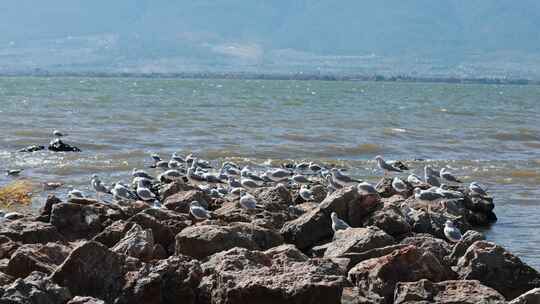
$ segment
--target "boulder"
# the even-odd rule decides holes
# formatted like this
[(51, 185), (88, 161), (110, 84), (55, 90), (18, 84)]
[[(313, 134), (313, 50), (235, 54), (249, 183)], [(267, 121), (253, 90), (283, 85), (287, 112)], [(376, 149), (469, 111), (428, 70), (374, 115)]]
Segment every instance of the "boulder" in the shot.
[(105, 302), (99, 299), (93, 298), (94, 297), (80, 296), (76, 296), (68, 302), (66, 303), (69, 304), (105, 304)]
[(179, 254), (190, 256), (199, 259), (203, 259), (215, 253), (230, 249), (236, 247), (246, 248), (252, 250), (264, 250), (279, 245), (283, 242), (281, 236), (272, 230), (245, 223), (234, 223), (229, 226), (209, 225), (204, 225), (192, 226), (185, 229), (176, 236), (176, 246), (175, 255), (181, 255)]
[(91, 206), (69, 203), (61, 203), (53, 205), (50, 218), (50, 223), (58, 229), (58, 231), (69, 239), (88, 238), (94, 237), (97, 234), (103, 229), (102, 222), (104, 219), (104, 210), (96, 205), (91, 205)]
[(0, 236), (4, 236), (7, 237), (13, 241), (28, 244), (40, 243), (44, 244), (50, 242), (62, 241), (66, 239), (58, 232), (55, 226), (50, 224), (37, 221), (15, 220), (17, 221), (11, 221), (0, 226)]
[(336, 212), (339, 218), (343, 219), (352, 227), (361, 227), (366, 216), (382, 205), (379, 196), (367, 195), (360, 195), (355, 187), (346, 187), (338, 190), (334, 192), (318, 205), (322, 211), (329, 216), (332, 212)]
[(359, 253), (354, 252), (350, 253), (345, 253), (340, 256), (340, 258), (348, 260), (348, 264), (344, 267), (347, 271), (347, 273), (355, 266), (361, 262), (370, 259), (381, 257), (389, 254), (397, 250), (402, 249), (407, 247), (409, 245), (399, 244), (391, 245), (383, 247), (376, 248)]
[(373, 293), (385, 299), (388, 304), (392, 302), (395, 286), (399, 282), (413, 282), (423, 279), (427, 279), (431, 281), (438, 282), (446, 280), (455, 279), (456, 275), (447, 267), (439, 262), (439, 261), (432, 253), (411, 245), (394, 251), (388, 255), (363, 261), (358, 264), (351, 269), (348, 274), (349, 280), (362, 291), (366, 292), (365, 297), (371, 297), (368, 293)]
[(206, 208), (209, 206), (211, 199), (206, 193), (201, 190), (191, 190), (187, 191), (182, 191), (172, 195), (166, 198), (163, 203), (164, 207), (168, 209), (173, 210), (177, 212), (189, 214), (189, 209), (191, 201), (197, 201)]
[(48, 146), (48, 150), (55, 152), (81, 152), (81, 150), (80, 149), (76, 147), (63, 142), (63, 141), (59, 139), (54, 139), (56, 140), (51, 141)]
[[(2, 272), (0, 272), (0, 286), (1, 286), (7, 285), (11, 283), (16, 279)], [(1, 288), (0, 290), (1, 291)], [(1, 295), (1, 292), (0, 293)]]
[(108, 303), (112, 303), (121, 293), (126, 281), (125, 276), (130, 271), (134, 271), (140, 268), (140, 263), (133, 259), (131, 260), (125, 256), (111, 251), (105, 246), (97, 242), (89, 241), (80, 245), (73, 250), (64, 262), (56, 270), (51, 276), (52, 280), (58, 284), (67, 287), (73, 293), (77, 295), (95, 297), (103, 300)]
[(536, 288), (531, 290), (516, 298), (507, 304), (536, 304), (540, 303), (540, 288)]
[(0, 303), (48, 304), (64, 304), (72, 297), (70, 291), (66, 288), (58, 286), (49, 279), (45, 273), (37, 272), (32, 272), (30, 275), (23, 279), (19, 278), (9, 285), (0, 288), (4, 290), (0, 299)]
[(461, 240), (453, 246), (452, 250), (450, 254), (447, 258), (449, 264), (454, 265), (458, 262), (459, 258), (461, 258), (465, 253), (470, 246), (477, 241), (485, 240), (485, 236), (481, 233), (473, 230), (469, 230), (463, 234)]
[(390, 203), (386, 203), (380, 208), (369, 215), (364, 221), (364, 226), (376, 226), (380, 228), (390, 235), (395, 236), (399, 236), (410, 232), (412, 229), (411, 227), (401, 212), (400, 208)]
[(365, 228), (352, 228), (337, 231), (334, 236), (334, 240), (330, 243), (325, 252), (324, 257), (330, 258), (339, 257), (347, 253), (361, 253), (373, 249), (392, 245), (396, 242), (392, 237), (377, 227), (372, 226)]
[(66, 259), (70, 251), (69, 247), (56, 243), (48, 243), (46, 244), (27, 244), (23, 245), (16, 250), (11, 257), (7, 266), (6, 273), (17, 278), (24, 278), (34, 271), (50, 274)]
[(134, 224), (131, 228), (126, 234), (111, 250), (118, 253), (137, 258), (143, 261), (149, 261), (153, 259), (154, 240), (153, 235), (151, 229), (143, 229), (139, 224)]
[(44, 205), (43, 206), (40, 210), (40, 214), (38, 218), (38, 220), (45, 222), (49, 222), (50, 221), (50, 217), (53, 205), (58, 204), (63, 202), (60, 199), (54, 195), (49, 195), (46, 200)]
[(11, 257), (12, 253), (21, 245), (20, 243), (14, 242), (9, 238), (5, 236), (0, 236), (0, 259), (8, 258)]
[(121, 296), (117, 299), (115, 303), (120, 304), (143, 303), (147, 304), (172, 303), (178, 303), (195, 304), (197, 299), (198, 291), (198, 286), (202, 277), (200, 263), (185, 256), (172, 256), (165, 260), (158, 261), (154, 264), (147, 264), (139, 270), (127, 284)]
[(159, 193), (161, 200), (161, 201), (165, 201), (168, 198), (180, 192), (188, 191), (192, 190), (196, 190), (196, 188), (190, 185), (180, 181), (176, 181), (176, 182), (169, 183), (164, 185), (159, 189)]
[(143, 211), (142, 214), (147, 214), (154, 218), (157, 221), (169, 228), (174, 235), (175, 235), (185, 228), (189, 226), (193, 223), (189, 215), (181, 213), (176, 212), (168, 209), (162, 208), (150, 208)]
[(138, 213), (129, 219), (129, 223), (137, 224), (146, 229), (151, 229), (153, 234), (155, 243), (161, 244), (167, 251), (170, 255), (174, 252), (175, 236), (175, 232), (168, 226), (163, 222), (148, 214), (144, 213)]
[(108, 226), (101, 232), (94, 237), (93, 240), (101, 243), (106, 246), (110, 248), (117, 244), (125, 235), (128, 230), (134, 225), (136, 225), (135, 223), (122, 220), (119, 220), (114, 222)]
[(451, 304), (505, 304), (506, 302), (503, 296), (493, 289), (482, 285), (479, 281), (473, 280), (453, 280), (436, 283), (424, 279), (416, 282), (400, 282), (396, 286), (393, 304), (421, 304), (428, 303)]
[(457, 269), (460, 279), (469, 280), (478, 280), (485, 285), (495, 289), (509, 300), (513, 299), (534, 288), (540, 287), (540, 275), (536, 270), (522, 262), (519, 258), (505, 250), (504, 248), (493, 243), (485, 241), (477, 241), (469, 247), (463, 256), (458, 260)]
[(258, 251), (250, 251), (244, 248), (235, 248), (215, 254), (202, 266), (205, 276), (200, 283), (200, 303), (224, 304), (229, 303), (259, 303), (263, 304), (278, 303), (284, 304), (291, 303), (339, 303), (345, 282), (345, 278), (338, 265), (327, 259), (310, 259), (291, 245), (283, 245), (264, 252)]
[(273, 212), (279, 211), (283, 211), (287, 210), (288, 206), (292, 204), (293, 200), (291, 194), (287, 188), (281, 185), (270, 187), (257, 189), (254, 194), (257, 198), (259, 203), (264, 206), (265, 210)]
[(429, 235), (421, 235), (419, 234), (412, 237), (408, 237), (402, 240), (400, 244), (409, 245), (413, 245), (424, 250), (433, 254), (441, 263), (445, 262), (445, 258), (449, 255), (452, 249), (452, 246), (443, 240), (436, 238), (434, 238)]

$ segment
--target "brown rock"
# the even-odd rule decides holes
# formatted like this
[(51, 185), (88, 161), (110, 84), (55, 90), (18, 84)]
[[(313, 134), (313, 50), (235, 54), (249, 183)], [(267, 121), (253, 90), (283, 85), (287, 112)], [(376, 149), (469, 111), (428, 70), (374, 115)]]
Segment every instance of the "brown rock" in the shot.
[(110, 249), (114, 252), (137, 258), (143, 261), (149, 261), (153, 259), (154, 247), (154, 240), (152, 230), (148, 229), (144, 230), (140, 225), (134, 224), (131, 228), (121, 240), (113, 247)]
[(180, 192), (190, 191), (192, 190), (196, 190), (196, 188), (188, 184), (178, 181), (166, 184), (162, 187), (159, 189), (159, 193), (161, 200), (161, 201), (165, 201), (168, 198)]
[(27, 244), (23, 245), (16, 250), (11, 257), (7, 266), (6, 273), (17, 278), (24, 278), (34, 271), (42, 272), (48, 274), (52, 273), (66, 258), (69, 254), (71, 248), (57, 243), (48, 243), (46, 244)]
[(510, 253), (500, 246), (490, 242), (484, 241), (478, 241), (469, 247), (463, 257), (460, 258), (457, 265), (457, 269), (460, 279), (471, 280), (479, 280), (483, 284), (496, 290), (510, 300), (517, 297), (533, 288), (540, 287), (540, 275), (536, 270), (525, 264), (517, 257)]
[(92, 297), (88, 297), (76, 296), (67, 303), (68, 304), (105, 304), (105, 302), (101, 300)]
[(165, 223), (158, 220), (154, 217), (145, 213), (139, 213), (130, 218), (128, 222), (133, 223), (140, 225), (143, 229), (151, 229), (153, 234), (155, 243), (161, 244), (171, 255), (174, 250), (174, 246), (175, 232), (168, 226)]
[(9, 285), (1, 287), (3, 293), (0, 302), (1, 303), (47, 304), (64, 304), (72, 297), (70, 292), (67, 288), (61, 287), (55, 284), (49, 279), (45, 273), (34, 272), (24, 279), (19, 278)]
[(14, 242), (9, 238), (5, 236), (0, 236), (0, 259), (7, 258), (11, 257), (12, 253), (21, 245), (18, 243)]
[(52, 209), (53, 205), (63, 202), (61, 200), (54, 195), (49, 195), (46, 200), (44, 205), (43, 206), (40, 210), (40, 214), (39, 219), (40, 220), (44, 222), (49, 222)]
[(516, 298), (507, 304), (536, 304), (540, 303), (540, 288), (535, 288)]
[(409, 282), (397, 283), (394, 298), (394, 304), (419, 304), (428, 303), (451, 304), (504, 304), (506, 302), (503, 296), (493, 289), (482, 285), (479, 281), (471, 280), (457, 281), (453, 280), (434, 283), (424, 279), (416, 282)]
[(119, 220), (114, 222), (108, 226), (101, 232), (93, 238), (93, 240), (101, 243), (106, 246), (110, 248), (117, 244), (125, 235), (126, 233), (135, 223), (122, 220)]
[[(1, 286), (7, 285), (11, 283), (16, 279), (2, 272), (0, 272), (0, 286)], [(0, 290), (0, 295), (1, 293), (1, 288)]]
[(197, 201), (206, 208), (208, 208), (211, 198), (204, 192), (200, 190), (191, 190), (187, 191), (182, 191), (170, 196), (166, 198), (164, 202), (164, 206), (168, 209), (173, 210), (177, 212), (189, 214), (189, 206), (192, 201)]
[(102, 222), (104, 219), (104, 209), (94, 205), (89, 206), (69, 203), (60, 203), (54, 205), (51, 212), (50, 223), (58, 229), (58, 231), (69, 239), (86, 238), (90, 238), (96, 235), (103, 229)]
[(411, 231), (411, 227), (401, 212), (400, 208), (390, 203), (385, 204), (379, 209), (370, 214), (364, 221), (364, 226), (376, 226), (380, 228), (390, 235), (395, 236), (399, 236), (407, 233)]
[(281, 229), (280, 232), (287, 243), (294, 244), (298, 249), (305, 250), (326, 239), (331, 239), (333, 232), (331, 226), (331, 221), (330, 216), (323, 212), (318, 207), (302, 215), (296, 219), (285, 223)]
[(443, 240), (436, 238), (434, 238), (428, 235), (416, 236), (404, 238), (401, 242), (401, 244), (409, 245), (413, 245), (426, 251), (431, 253), (438, 258), (441, 263), (445, 262), (445, 258), (449, 255), (452, 248), (448, 243)]
[(271, 212), (283, 211), (287, 210), (288, 206), (292, 204), (292, 198), (291, 194), (287, 188), (283, 186), (278, 185), (273, 187), (265, 188), (258, 189), (255, 194), (260, 204), (264, 206), (264, 209)]
[(463, 234), (461, 240), (453, 246), (452, 250), (450, 254), (447, 259), (450, 265), (454, 265), (458, 262), (459, 258), (461, 258), (465, 253), (470, 246), (477, 241), (485, 240), (485, 236), (481, 233), (473, 230), (469, 230)]
[(328, 258), (339, 257), (347, 253), (361, 253), (373, 249), (393, 245), (395, 242), (393, 238), (382, 230), (376, 227), (372, 226), (365, 228), (351, 228), (344, 230), (340, 230), (335, 233), (334, 239), (327, 248), (325, 252), (324, 257)]
[(7, 237), (13, 241), (28, 244), (40, 243), (44, 244), (50, 242), (63, 241), (64, 238), (53, 225), (37, 221), (16, 220), (5, 224), (0, 227), (0, 236), (4, 236)]

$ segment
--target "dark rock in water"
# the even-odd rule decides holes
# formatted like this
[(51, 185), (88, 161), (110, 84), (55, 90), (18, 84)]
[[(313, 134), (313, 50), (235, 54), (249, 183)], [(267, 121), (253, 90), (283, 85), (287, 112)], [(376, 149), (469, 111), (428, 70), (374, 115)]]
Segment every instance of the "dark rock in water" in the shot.
[(148, 229), (144, 230), (140, 225), (136, 224), (131, 227), (131, 228), (126, 234), (111, 250), (118, 253), (137, 258), (143, 261), (149, 261), (153, 259), (154, 240), (152, 230)]
[(370, 214), (364, 222), (364, 226), (376, 226), (383, 230), (387, 233), (393, 236), (398, 236), (403, 235), (413, 230), (407, 221), (398, 207), (392, 204), (385, 204), (379, 209)]
[(373, 249), (392, 245), (396, 242), (392, 237), (379, 228), (371, 226), (373, 227), (361, 228), (351, 228), (344, 230), (339, 230), (335, 233), (334, 240), (330, 243), (325, 252), (324, 257), (328, 258), (339, 257), (347, 253), (361, 253)]
[(452, 249), (452, 246), (443, 240), (435, 238), (430, 235), (414, 235), (416, 236), (404, 238), (401, 242), (401, 244), (409, 245), (413, 245), (419, 248), (431, 253), (438, 258), (441, 263), (445, 262), (445, 258), (449, 255)]
[(193, 304), (197, 303), (198, 286), (202, 277), (202, 271), (199, 262), (184, 256), (172, 256), (165, 260), (161, 260), (152, 265), (148, 264), (143, 267), (130, 279), (121, 296), (114, 302), (118, 304), (145, 303), (178, 303)]
[(484, 241), (477, 241), (469, 247), (463, 257), (460, 258), (457, 265), (457, 269), (460, 279), (469, 280), (479, 280), (483, 284), (496, 290), (510, 300), (534, 288), (540, 287), (540, 274), (533, 268), (525, 264), (517, 257), (507, 251), (502, 247), (490, 242)]
[(80, 152), (82, 151), (78, 148), (65, 143), (59, 139), (55, 139), (49, 143), (48, 150), (55, 152)]
[(175, 255), (180, 254), (190, 256), (199, 259), (203, 259), (213, 254), (236, 247), (246, 248), (252, 250), (264, 250), (282, 244), (283, 241), (280, 235), (272, 230), (266, 229), (252, 224), (242, 223), (234, 223), (229, 226), (205, 225), (191, 226), (181, 231), (176, 237), (176, 246)]
[(55, 243), (48, 243), (46, 244), (27, 244), (23, 245), (16, 250), (11, 257), (7, 266), (6, 273), (17, 278), (24, 278), (34, 271), (37, 271), (49, 274), (55, 270), (57, 266), (61, 264), (69, 254), (70, 248), (66, 246)]
[(278, 303), (282, 304), (295, 303), (339, 303), (345, 282), (345, 278), (338, 265), (327, 259), (310, 259), (291, 245), (283, 245), (263, 252), (259, 251), (252, 251), (242, 248), (234, 248), (228, 251), (217, 253), (202, 265), (205, 275), (200, 284), (200, 303), (226, 304), (239, 303)]
[(450, 254), (447, 258), (448, 262), (452, 265), (457, 264), (458, 260), (465, 254), (467, 250), (471, 245), (477, 241), (485, 240), (485, 236), (481, 233), (473, 230), (470, 230), (463, 234), (461, 240), (455, 244)]
[[(351, 269), (348, 274), (349, 279), (355, 286), (359, 287), (360, 292), (365, 292), (364, 296), (368, 297), (383, 297), (387, 303), (392, 303), (395, 286), (398, 282), (411, 282), (426, 279), (436, 282), (447, 280), (456, 279), (456, 274), (451, 269), (440, 263), (438, 259), (432, 254), (417, 247), (411, 245), (393, 252), (388, 255), (363, 261), (358, 264)], [(373, 293), (376, 295), (369, 295)]]
[(1, 298), (0, 303), (13, 304), (17, 303), (32, 304), (63, 304), (73, 297), (67, 288), (61, 287), (53, 283), (47, 276), (47, 274), (39, 272), (33, 272), (30, 275), (23, 279), (18, 279), (9, 285), (0, 287)]
[(182, 191), (170, 196), (165, 200), (163, 204), (166, 208), (177, 212), (189, 214), (190, 205), (192, 201), (198, 201), (203, 207), (208, 208), (210, 203), (211, 199), (206, 193), (200, 190), (191, 190), (189, 191)]
[(536, 288), (529, 291), (508, 303), (509, 304), (536, 304), (540, 303), (540, 288)]
[(45, 147), (40, 145), (33, 145), (26, 147), (22, 149), (18, 150), (18, 152), (24, 153), (28, 153), (33, 152), (40, 151), (45, 149)]
[(91, 238), (103, 230), (102, 223), (104, 219), (104, 209), (94, 205), (89, 206), (69, 203), (62, 203), (53, 205), (51, 213), (50, 223), (56, 227), (60, 233), (61, 233), (69, 239), (84, 238)]
[(485, 286), (474, 280), (454, 280), (435, 283), (424, 279), (416, 282), (403, 282), (397, 284), (394, 297), (394, 304), (448, 303), (457, 304), (502, 304), (506, 303), (504, 297), (495, 290)]
[(64, 241), (65, 239), (52, 224), (36, 221), (18, 220), (16, 221), (12, 221), (6, 224), (0, 225), (0, 236), (5, 236), (15, 242), (19, 242), (25, 244), (29, 244), (40, 243), (44, 244), (49, 242)]
[(92, 296), (103, 300), (108, 303), (113, 303), (116, 298), (121, 294), (123, 286), (125, 286), (126, 280), (125, 276), (127, 272), (138, 270), (141, 265), (136, 259), (130, 258), (113, 252), (103, 245), (97, 242), (90, 241), (82, 244), (73, 250), (63, 264), (58, 267), (55, 272), (51, 275), (51, 279), (59, 285), (67, 287), (74, 294), (84, 296)]
[(76, 296), (68, 302), (66, 303), (69, 304), (105, 304), (105, 302), (101, 300), (91, 297)]

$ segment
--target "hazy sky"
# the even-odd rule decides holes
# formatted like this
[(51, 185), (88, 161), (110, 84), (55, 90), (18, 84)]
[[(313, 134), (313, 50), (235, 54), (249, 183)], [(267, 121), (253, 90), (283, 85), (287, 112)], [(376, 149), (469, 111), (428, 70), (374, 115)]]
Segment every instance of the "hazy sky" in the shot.
[(503, 0), (445, 1), (419, 0), (402, 1), (316, 0), (190, 0), (54, 0), (50, 1), (28, 0), (1, 0), (0, 8), (0, 71), (31, 68), (89, 70), (161, 71), (204, 70), (296, 71), (305, 70), (341, 71), (350, 73), (365, 72), (448, 74), (459, 73), (537, 75), (540, 63), (540, 1), (532, 0), (511, 1)]

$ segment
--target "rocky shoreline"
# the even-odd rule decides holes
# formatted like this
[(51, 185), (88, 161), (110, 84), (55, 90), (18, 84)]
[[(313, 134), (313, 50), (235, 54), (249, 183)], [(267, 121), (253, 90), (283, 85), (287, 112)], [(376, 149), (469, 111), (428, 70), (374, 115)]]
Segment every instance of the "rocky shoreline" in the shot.
[[(472, 196), (469, 190), (458, 185), (451, 188), (463, 195), (460, 199), (439, 205), (419, 200), (413, 193), (414, 186), (404, 180), (407, 190), (397, 193), (390, 177), (383, 177), (376, 187), (376, 193), (360, 193), (356, 186), (343, 187), (329, 194), (322, 182), (314, 181), (310, 188), (313, 197), (306, 201), (299, 192), (301, 188), (295, 184), (271, 183), (250, 191), (257, 201), (256, 208), (246, 209), (241, 206), (239, 197), (232, 194), (213, 196), (185, 178), (169, 182), (162, 178), (151, 185), (159, 200), (159, 207), (140, 200), (125, 204), (113, 204), (82, 197), (71, 197), (65, 202), (52, 195), (44, 203), (39, 215), (24, 214), (4, 220), (0, 227), (0, 303), (302, 303), (540, 303), (540, 274), (500, 246), (488, 241), (473, 228), (489, 225), (496, 220), (492, 198)], [(446, 220), (452, 220), (463, 234), (457, 243), (448, 242), (444, 230)], [(190, 211), (190, 203), (198, 201), (209, 210), (209, 219), (197, 219)], [(331, 216), (334, 212), (352, 228), (333, 231)], [(407, 206), (414, 214), (403, 212)], [(415, 187), (428, 189), (428, 184)]]

